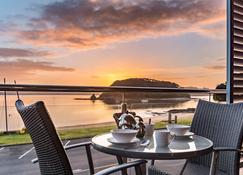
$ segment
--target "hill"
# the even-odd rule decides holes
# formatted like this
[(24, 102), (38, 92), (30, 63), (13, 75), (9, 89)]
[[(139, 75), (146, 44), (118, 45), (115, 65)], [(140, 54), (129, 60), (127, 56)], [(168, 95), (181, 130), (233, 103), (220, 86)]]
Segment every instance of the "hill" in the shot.
[(160, 87), (173, 88), (177, 88), (181, 87), (177, 84), (172, 82), (166, 81), (162, 81), (153, 79), (145, 78), (128, 78), (130, 79), (121, 80), (117, 80), (110, 85), (113, 86), (128, 86), (145, 87)]
[[(127, 103), (138, 103), (142, 101), (154, 102), (159, 102), (167, 100), (167, 101), (176, 100), (180, 100), (185, 101), (189, 99), (191, 95), (188, 94), (174, 93), (160, 93), (154, 92), (148, 93), (143, 92), (126, 92), (125, 95), (125, 99)], [(145, 78), (128, 78), (130, 79), (121, 80), (117, 80), (110, 85), (113, 86), (124, 86), (145, 87), (155, 87), (174, 88), (178, 88), (181, 86), (176, 83), (167, 81), (162, 81), (153, 79)], [(118, 104), (122, 102), (123, 94), (124, 93), (114, 92), (103, 92), (99, 97), (99, 99), (109, 104)]]

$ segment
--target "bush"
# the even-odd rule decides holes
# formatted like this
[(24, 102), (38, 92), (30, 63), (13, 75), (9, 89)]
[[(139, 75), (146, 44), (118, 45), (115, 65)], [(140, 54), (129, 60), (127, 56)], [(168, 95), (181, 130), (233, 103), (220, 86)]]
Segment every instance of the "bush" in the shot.
[[(217, 101), (226, 101), (226, 94), (214, 94), (213, 97), (214, 100)], [(222, 83), (218, 85), (217, 85), (216, 89), (226, 89), (226, 83)]]

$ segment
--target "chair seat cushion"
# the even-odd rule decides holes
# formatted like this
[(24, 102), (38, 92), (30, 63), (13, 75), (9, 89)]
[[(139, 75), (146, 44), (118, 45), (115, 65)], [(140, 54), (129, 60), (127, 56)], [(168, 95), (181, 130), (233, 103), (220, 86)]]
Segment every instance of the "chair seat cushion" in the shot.
[[(179, 175), (182, 169), (185, 162), (185, 160), (161, 160), (159, 161), (155, 161), (155, 167), (163, 172), (167, 172), (168, 174), (175, 175)], [(209, 167), (207, 167), (192, 163), (188, 163), (183, 174), (184, 175), (208, 175), (209, 173)], [(218, 175), (227, 175), (227, 174), (221, 171), (219, 171), (215, 174)]]

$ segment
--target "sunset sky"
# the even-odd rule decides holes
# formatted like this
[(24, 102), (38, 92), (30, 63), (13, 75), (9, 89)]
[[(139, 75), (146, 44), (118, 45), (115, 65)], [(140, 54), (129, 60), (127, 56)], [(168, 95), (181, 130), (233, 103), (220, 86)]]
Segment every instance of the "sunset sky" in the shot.
[(39, 1), (33, 0), (0, 0), (0, 78), (6, 77), (10, 84), (16, 79), (18, 83), (45, 84), (86, 85), (109, 85), (115, 80), (136, 77), (143, 77), (176, 82), (185, 87), (203, 87), (214, 88), (218, 84), (225, 81), (226, 77), (225, 62), (226, 58), (226, 2), (222, 0), (43, 0)]

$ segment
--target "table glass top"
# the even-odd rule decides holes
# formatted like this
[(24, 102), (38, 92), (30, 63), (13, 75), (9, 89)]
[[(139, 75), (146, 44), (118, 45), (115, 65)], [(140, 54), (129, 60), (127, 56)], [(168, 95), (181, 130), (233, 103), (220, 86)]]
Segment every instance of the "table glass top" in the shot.
[[(110, 133), (99, 135), (92, 139), (93, 146), (100, 151), (107, 152), (105, 153), (117, 154), (121, 153), (122, 154), (134, 154), (138, 155), (141, 154), (145, 155), (152, 156), (152, 154), (156, 154), (156, 156), (172, 156), (176, 157), (177, 155), (183, 157), (183, 156), (192, 154), (194, 155), (198, 154), (203, 151), (211, 149), (213, 145), (212, 141), (206, 138), (199, 136), (195, 135), (190, 137), (184, 138), (175, 138), (168, 146), (164, 147), (160, 147), (156, 146), (156, 140), (155, 143), (153, 138), (149, 138), (150, 142), (149, 144), (145, 146), (141, 146), (140, 143), (136, 144), (129, 144), (119, 145), (110, 143), (108, 140), (112, 137)], [(130, 157), (139, 157), (134, 155)]]

